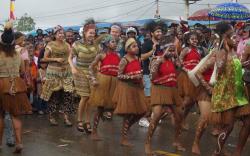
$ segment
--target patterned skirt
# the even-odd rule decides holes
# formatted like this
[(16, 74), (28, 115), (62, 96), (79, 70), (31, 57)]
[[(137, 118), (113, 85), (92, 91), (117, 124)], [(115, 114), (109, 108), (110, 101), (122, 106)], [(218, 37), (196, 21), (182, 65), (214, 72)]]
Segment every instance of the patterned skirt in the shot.
[(91, 92), (89, 102), (91, 106), (98, 107), (98, 106), (107, 108), (111, 109), (115, 107), (113, 102), (112, 100), (114, 93), (117, 81), (117, 78), (115, 77), (106, 75), (99, 73), (97, 76), (98, 86), (94, 87), (91, 87)]
[(72, 93), (74, 91), (73, 84), (73, 78), (71, 77), (59, 78), (61, 77), (56, 77), (54, 78), (46, 79), (46, 80), (43, 86), (42, 91), (41, 98), (46, 101), (50, 101), (49, 100), (51, 97), (53, 93), (54, 92), (58, 91), (63, 90), (66, 92), (68, 92)]
[(126, 82), (118, 80), (117, 84), (113, 98), (114, 103), (115, 101), (116, 107), (114, 113), (119, 115), (134, 114), (144, 114), (147, 110), (147, 108), (145, 102), (145, 97), (143, 87), (140, 86), (140, 85), (129, 83), (131, 82)]
[(78, 73), (73, 75), (74, 81), (75, 90), (78, 95), (82, 97), (89, 97), (90, 95), (90, 86), (89, 77), (88, 70), (82, 70), (78, 69), (79, 71)]

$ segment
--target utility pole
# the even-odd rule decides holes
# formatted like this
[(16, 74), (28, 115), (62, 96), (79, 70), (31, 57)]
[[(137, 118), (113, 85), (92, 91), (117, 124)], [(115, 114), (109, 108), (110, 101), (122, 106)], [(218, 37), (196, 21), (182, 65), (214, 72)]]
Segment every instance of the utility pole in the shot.
[(196, 3), (198, 1), (202, 1), (200, 0), (184, 0), (185, 2), (185, 12), (186, 20), (189, 16), (190, 5)]
[(156, 7), (156, 12), (154, 18), (159, 19), (160, 17), (159, 3), (159, 0), (155, 0), (156, 5), (157, 9)]

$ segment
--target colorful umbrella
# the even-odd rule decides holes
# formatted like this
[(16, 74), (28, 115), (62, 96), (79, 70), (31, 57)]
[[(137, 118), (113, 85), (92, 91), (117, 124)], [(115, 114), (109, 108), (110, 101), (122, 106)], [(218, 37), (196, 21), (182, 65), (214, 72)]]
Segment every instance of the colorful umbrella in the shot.
[(236, 3), (231, 2), (229, 3), (223, 3), (218, 5), (209, 12), (209, 16), (219, 18), (226, 20), (246, 20), (250, 19), (250, 12), (248, 8), (243, 5)]
[(216, 21), (220, 19), (213, 17), (211, 17), (209, 15), (209, 13), (211, 9), (202, 9), (200, 10), (199, 10), (193, 13), (188, 19), (188, 20), (197, 21)]

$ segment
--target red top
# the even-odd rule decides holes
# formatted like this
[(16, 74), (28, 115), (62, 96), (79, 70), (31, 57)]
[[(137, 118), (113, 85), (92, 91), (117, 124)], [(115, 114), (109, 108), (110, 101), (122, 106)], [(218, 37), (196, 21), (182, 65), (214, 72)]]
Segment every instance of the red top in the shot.
[(201, 59), (201, 55), (199, 53), (196, 48), (192, 48), (186, 55), (184, 58), (183, 64), (185, 69), (186, 68), (188, 70), (193, 70), (191, 69), (195, 68), (195, 66), (199, 63)]
[(207, 71), (206, 70), (203, 74), (204, 80), (207, 82), (209, 82), (213, 73), (214, 69), (214, 67), (209, 68)]
[[(135, 75), (142, 74), (142, 70), (140, 61), (137, 59), (136, 59), (132, 61), (127, 64), (124, 70), (124, 74), (131, 76)], [(133, 80), (134, 83), (139, 83), (142, 81), (140, 80)]]
[(155, 84), (166, 86), (169, 87), (176, 87), (177, 85), (177, 76), (175, 66), (173, 62), (169, 60), (167, 60), (159, 66), (159, 69), (157, 74), (154, 80), (151, 81)]
[(120, 58), (116, 52), (110, 52), (106, 54), (105, 58), (101, 61), (100, 72), (103, 74), (113, 76), (117, 76), (118, 74), (118, 68), (120, 60)]

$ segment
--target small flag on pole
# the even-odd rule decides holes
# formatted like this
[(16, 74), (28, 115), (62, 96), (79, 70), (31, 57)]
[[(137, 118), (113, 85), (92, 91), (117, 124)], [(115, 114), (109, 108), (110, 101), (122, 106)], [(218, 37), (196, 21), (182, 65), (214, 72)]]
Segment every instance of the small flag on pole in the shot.
[(11, 20), (15, 20), (15, 14), (14, 16), (15, 7), (15, 3), (14, 5), (15, 0), (10, 0), (10, 15), (9, 19)]

